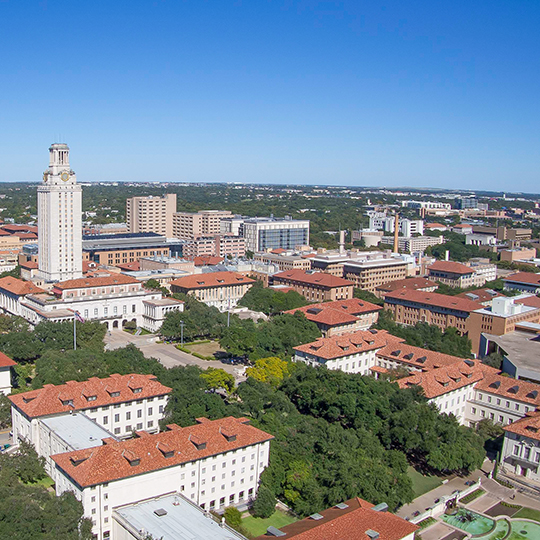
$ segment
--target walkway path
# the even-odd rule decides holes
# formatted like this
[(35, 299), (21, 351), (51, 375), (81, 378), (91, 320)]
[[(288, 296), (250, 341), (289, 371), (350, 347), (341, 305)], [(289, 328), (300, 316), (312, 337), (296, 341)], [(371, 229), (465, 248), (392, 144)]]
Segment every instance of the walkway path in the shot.
[(180, 351), (173, 344), (160, 343), (156, 343), (157, 338), (153, 335), (143, 335), (135, 336), (121, 330), (113, 330), (105, 336), (105, 348), (109, 350), (124, 347), (131, 343), (141, 350), (147, 358), (154, 357), (167, 368), (171, 368), (177, 366), (196, 365), (202, 369), (207, 369), (210, 367), (223, 369), (234, 376), (237, 384), (246, 378), (240, 374), (242, 368), (222, 363), (218, 361), (209, 361), (198, 358), (190, 354)]

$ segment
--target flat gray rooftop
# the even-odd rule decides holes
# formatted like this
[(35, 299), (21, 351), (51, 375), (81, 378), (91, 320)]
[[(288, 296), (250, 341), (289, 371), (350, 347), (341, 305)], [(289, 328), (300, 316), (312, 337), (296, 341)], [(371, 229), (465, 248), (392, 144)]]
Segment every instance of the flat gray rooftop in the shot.
[(490, 341), (496, 343), (506, 354), (508, 358), (516, 367), (538, 372), (540, 373), (540, 335), (529, 332), (514, 331), (501, 336), (482, 333)]
[(117, 440), (115, 436), (83, 414), (77, 413), (41, 419), (39, 420), (54, 432), (74, 450), (79, 450), (103, 445), (102, 444), (102, 439), (110, 437)]
[(159, 498), (151, 499), (134, 504), (114, 509), (114, 518), (137, 538), (146, 538), (140, 535), (140, 531), (145, 531), (145, 534), (151, 534), (153, 538), (165, 540), (245, 540), (245, 537), (227, 526), (222, 527), (210, 517), (205, 515), (203, 510), (180, 495), (171, 494)]

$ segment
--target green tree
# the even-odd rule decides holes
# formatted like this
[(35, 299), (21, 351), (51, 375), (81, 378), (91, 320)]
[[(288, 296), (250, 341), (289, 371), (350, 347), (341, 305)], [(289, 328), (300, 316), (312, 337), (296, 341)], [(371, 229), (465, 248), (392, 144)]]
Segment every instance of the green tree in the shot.
[(270, 315), (297, 308), (307, 305), (308, 303), (304, 297), (295, 291), (290, 291), (286, 293), (275, 289), (265, 288), (261, 282), (257, 282), (243, 297), (239, 302), (239, 304), (255, 311), (261, 312)]
[(504, 360), (504, 356), (499, 353), (492, 353), (481, 359), (483, 363), (496, 369), (500, 369), (502, 368), (502, 364)]
[(380, 306), (384, 305), (384, 299), (378, 297), (374, 294), (368, 291), (358, 288), (354, 288), (353, 293), (354, 298), (357, 298)]
[(235, 384), (234, 376), (228, 373), (224, 370), (220, 368), (215, 368), (209, 367), (199, 375), (205, 381), (211, 389), (224, 389), (228, 392), (232, 392), (234, 388)]
[(0, 429), (5, 429), (11, 426), (11, 403), (9, 399), (4, 394), (0, 393)]
[(252, 514), (256, 517), (263, 518), (268, 518), (275, 512), (276, 500), (274, 495), (267, 486), (261, 485), (259, 488), (257, 496), (253, 504), (252, 510)]
[(148, 289), (160, 291), (164, 296), (170, 296), (170, 291), (165, 287), (160, 284), (158, 280), (152, 278), (144, 282), (143, 286)]
[(227, 524), (231, 527), (237, 530), (242, 524), (242, 514), (235, 506), (230, 506), (225, 508), (223, 515)]

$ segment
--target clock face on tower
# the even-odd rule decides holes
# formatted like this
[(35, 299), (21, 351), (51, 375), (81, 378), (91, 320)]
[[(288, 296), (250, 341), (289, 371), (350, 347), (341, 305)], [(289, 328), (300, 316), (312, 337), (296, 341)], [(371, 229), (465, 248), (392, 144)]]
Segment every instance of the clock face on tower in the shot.
[(70, 176), (68, 172), (65, 171), (61, 173), (61, 178), (64, 182), (68, 181)]

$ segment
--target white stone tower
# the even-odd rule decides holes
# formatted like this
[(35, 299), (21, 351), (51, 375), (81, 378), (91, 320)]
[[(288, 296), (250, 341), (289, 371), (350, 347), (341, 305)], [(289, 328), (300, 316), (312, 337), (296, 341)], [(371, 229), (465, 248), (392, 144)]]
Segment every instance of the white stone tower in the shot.
[(66, 144), (56, 143), (49, 148), (50, 156), (49, 168), (43, 173), (43, 184), (38, 187), (37, 209), (38, 213), (38, 233), (39, 277), (48, 282), (62, 281), (82, 277), (82, 191), (81, 186), (77, 185), (74, 171), (70, 169), (69, 160), (69, 148)]

